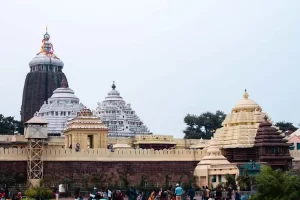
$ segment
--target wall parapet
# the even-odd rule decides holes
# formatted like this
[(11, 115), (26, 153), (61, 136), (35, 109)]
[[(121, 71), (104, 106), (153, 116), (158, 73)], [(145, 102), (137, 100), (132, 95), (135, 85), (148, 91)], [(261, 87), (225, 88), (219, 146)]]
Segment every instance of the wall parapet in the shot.
[[(107, 149), (96, 149), (82, 150), (77, 152), (73, 149), (64, 149), (50, 148), (43, 151), (43, 160), (46, 161), (101, 161), (105, 162), (124, 161), (200, 161), (205, 154), (207, 150), (195, 150), (179, 149), (163, 150), (143, 149), (117, 149), (113, 152)], [(26, 161), (28, 156), (27, 148), (0, 148), (0, 161)], [(300, 161), (300, 150), (290, 150), (290, 153), (294, 161)]]
[[(43, 150), (43, 160), (46, 161), (107, 161), (111, 162), (118, 161), (200, 161), (205, 154), (205, 150), (190, 150), (182, 149), (162, 150), (156, 151), (152, 149), (116, 149), (113, 153), (108, 149), (97, 149), (81, 150), (77, 152), (73, 149), (52, 149), (51, 148)], [(27, 149), (9, 148), (5, 149), (0, 147), (0, 161), (22, 161), (27, 160)]]

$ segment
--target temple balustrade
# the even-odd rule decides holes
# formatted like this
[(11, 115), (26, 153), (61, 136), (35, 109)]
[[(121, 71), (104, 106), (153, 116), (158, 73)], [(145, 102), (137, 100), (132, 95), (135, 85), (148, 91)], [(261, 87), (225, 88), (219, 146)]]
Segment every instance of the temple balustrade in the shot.
[[(183, 149), (161, 150), (156, 151), (152, 149), (117, 149), (112, 152), (108, 149), (97, 149), (81, 150), (77, 152), (73, 149), (64, 149), (51, 148), (43, 150), (43, 160), (46, 161), (103, 161), (107, 162), (122, 161), (200, 161), (205, 154), (205, 150), (187, 150)], [(0, 161), (26, 161), (28, 154), (27, 148), (0, 148)]]
[[(73, 149), (66, 149), (50, 148), (43, 151), (43, 160), (46, 161), (200, 161), (205, 154), (205, 150), (190, 150), (182, 149), (160, 150), (156, 151), (152, 149), (116, 149), (113, 153), (108, 149), (97, 149), (81, 150), (77, 152)], [(26, 161), (28, 154), (27, 148), (0, 148), (0, 161)], [(300, 161), (300, 150), (290, 150), (290, 153), (293, 158), (294, 163)]]

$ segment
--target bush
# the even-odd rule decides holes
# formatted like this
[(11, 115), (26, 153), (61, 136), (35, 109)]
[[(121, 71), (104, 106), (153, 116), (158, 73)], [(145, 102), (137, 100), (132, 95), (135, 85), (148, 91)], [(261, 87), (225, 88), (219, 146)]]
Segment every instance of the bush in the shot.
[(25, 194), (27, 198), (37, 199), (41, 200), (52, 199), (53, 197), (53, 195), (52, 190), (48, 189), (49, 188), (39, 187), (33, 187), (35, 188), (31, 188), (25, 191)]

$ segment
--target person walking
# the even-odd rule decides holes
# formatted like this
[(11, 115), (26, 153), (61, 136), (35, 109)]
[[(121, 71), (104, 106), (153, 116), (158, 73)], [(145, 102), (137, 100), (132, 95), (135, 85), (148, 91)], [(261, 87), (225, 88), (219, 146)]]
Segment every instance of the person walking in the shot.
[(175, 192), (176, 200), (182, 200), (183, 190), (181, 186), (180, 187), (179, 183), (176, 184)]
[(195, 191), (193, 187), (194, 186), (190, 186), (190, 189), (188, 190), (188, 194), (190, 198), (190, 200), (194, 200), (195, 195)]

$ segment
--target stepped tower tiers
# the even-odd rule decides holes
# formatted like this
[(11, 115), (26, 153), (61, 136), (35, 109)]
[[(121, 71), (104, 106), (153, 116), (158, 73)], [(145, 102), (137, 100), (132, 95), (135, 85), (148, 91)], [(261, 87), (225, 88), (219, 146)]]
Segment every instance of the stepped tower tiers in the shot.
[(264, 116), (267, 114), (262, 111), (261, 107), (254, 101), (248, 98), (249, 96), (246, 90), (243, 96), (243, 99), (238, 102), (222, 123), (223, 127), (217, 130), (214, 137), (218, 140), (218, 144), (220, 148), (222, 148), (223, 153), (227, 158), (231, 162), (248, 162), (255, 159), (255, 152), (253, 148), (255, 138), (259, 125), (263, 120)]
[(283, 139), (285, 137), (280, 134), (280, 132), (274, 126), (273, 128), (271, 123), (267, 121), (267, 117), (265, 117), (263, 122), (261, 123), (260, 124), (255, 138), (255, 142), (254, 147), (256, 148), (257, 156), (257, 161), (260, 162), (265, 162), (269, 165), (274, 169), (290, 170), (292, 167), (292, 157), (290, 156), (290, 152), (289, 150), (290, 144), (287, 143), (287, 140)]
[[(36, 111), (38, 111), (45, 101), (51, 96), (53, 91), (60, 86), (60, 84), (63, 78), (67, 79), (62, 71), (64, 64), (54, 53), (53, 45), (50, 41), (50, 37), (46, 28), (46, 32), (44, 35), (40, 52), (31, 60), (29, 64), (30, 68), (30, 72), (27, 74), (24, 86), (21, 110), (21, 121), (25, 122), (29, 120), (33, 116)], [(66, 85), (68, 86), (67, 80)]]
[(151, 134), (147, 128), (136, 114), (134, 110), (132, 110), (131, 105), (126, 103), (120, 95), (120, 93), (116, 90), (116, 86), (113, 81), (112, 90), (108, 94), (108, 95), (102, 103), (98, 103), (95, 113), (109, 128), (109, 136), (118, 137), (132, 137), (136, 135), (147, 135)]
[(63, 136), (63, 131), (65, 127), (66, 122), (76, 117), (78, 112), (84, 108), (84, 105), (81, 103), (79, 103), (79, 99), (75, 96), (73, 89), (68, 88), (67, 82), (65, 78), (63, 78), (60, 88), (58, 88), (54, 91), (52, 95), (48, 100), (48, 101), (44, 103), (40, 109), (36, 114), (36, 115), (45, 119), (48, 123), (48, 136)]
[(220, 183), (224, 183), (226, 182), (225, 175), (227, 174), (231, 174), (235, 176), (236, 178), (239, 174), (239, 171), (236, 165), (231, 163), (222, 155), (220, 150), (219, 149), (217, 140), (213, 137), (210, 142), (209, 146), (206, 152), (206, 154), (197, 165), (194, 171), (194, 174), (197, 178), (197, 185), (202, 188), (202, 186), (209, 186), (213, 185), (213, 187), (215, 187)]
[(78, 112), (76, 117), (68, 122), (64, 131), (65, 139), (65, 148), (75, 148), (75, 151), (78, 146), (82, 149), (105, 148), (107, 148), (107, 139), (108, 129), (102, 121), (98, 117), (94, 116), (90, 109), (85, 108)]

